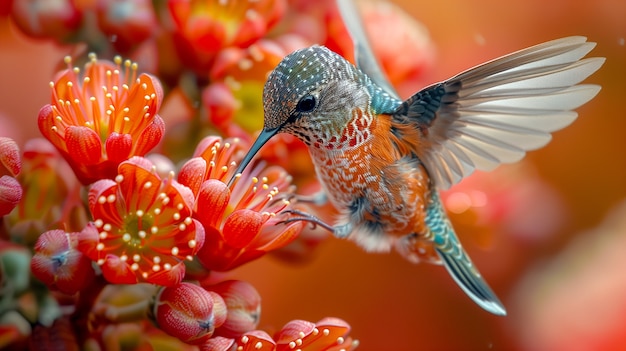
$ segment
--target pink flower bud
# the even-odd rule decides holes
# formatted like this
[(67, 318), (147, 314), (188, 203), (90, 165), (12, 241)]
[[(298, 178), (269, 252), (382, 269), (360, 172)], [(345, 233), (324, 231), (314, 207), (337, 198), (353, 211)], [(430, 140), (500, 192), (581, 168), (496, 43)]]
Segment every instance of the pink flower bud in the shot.
[(70, 236), (77, 234), (75, 233), (67, 233), (62, 230), (51, 230), (42, 234), (37, 241), (34, 248), (35, 254), (31, 261), (31, 269), (34, 275), (52, 289), (60, 291), (69, 294), (73, 294), (83, 289), (92, 282), (95, 274), (90, 261), (87, 257), (73, 247)]
[(191, 344), (201, 344), (206, 342), (213, 334), (215, 327), (214, 300), (211, 293), (199, 286), (191, 283), (184, 282), (176, 286), (163, 288), (157, 296), (154, 308), (154, 316), (159, 327), (167, 333), (178, 338), (182, 341)]
[(228, 280), (208, 288), (215, 292), (223, 298), (228, 310), (226, 321), (222, 326), (216, 329), (216, 335), (232, 338), (237, 338), (257, 327), (260, 318), (261, 306), (261, 297), (255, 288), (250, 284), (244, 281), (234, 280)]

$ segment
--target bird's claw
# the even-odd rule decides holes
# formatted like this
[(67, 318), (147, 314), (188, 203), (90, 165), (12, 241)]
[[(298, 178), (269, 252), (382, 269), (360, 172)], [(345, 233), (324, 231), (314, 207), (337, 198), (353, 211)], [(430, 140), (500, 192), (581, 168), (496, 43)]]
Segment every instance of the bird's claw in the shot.
[(283, 214), (294, 215), (297, 217), (291, 217), (277, 223), (280, 224), (286, 224), (298, 221), (303, 221), (311, 223), (313, 228), (319, 225), (321, 227), (333, 233), (334, 233), (334, 228), (317, 217), (308, 213), (298, 210), (293, 209), (291, 210), (286, 210), (282, 212)]
[(304, 195), (292, 194), (289, 198), (290, 201), (293, 200), (297, 201), (299, 203), (305, 203), (312, 204), (318, 206), (322, 206), (327, 203), (327, 198), (326, 194), (322, 191), (320, 191), (316, 193), (311, 195)]

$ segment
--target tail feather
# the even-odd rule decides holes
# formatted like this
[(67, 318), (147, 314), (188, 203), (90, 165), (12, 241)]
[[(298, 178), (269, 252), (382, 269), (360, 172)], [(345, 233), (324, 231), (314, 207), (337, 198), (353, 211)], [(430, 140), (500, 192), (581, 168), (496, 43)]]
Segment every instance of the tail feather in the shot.
[(474, 266), (465, 253), (460, 257), (444, 251), (437, 249), (444, 265), (452, 277), (465, 293), (482, 308), (496, 315), (506, 315), (506, 311), (503, 305), (495, 294)]
[(503, 305), (476, 268), (465, 251), (464, 251), (444, 210), (437, 191), (433, 190), (431, 193), (431, 201), (428, 207), (427, 214), (426, 223), (431, 232), (432, 238), (436, 251), (450, 274), (455, 281), (468, 296), (480, 306), (491, 313), (498, 315), (506, 315), (506, 311)]

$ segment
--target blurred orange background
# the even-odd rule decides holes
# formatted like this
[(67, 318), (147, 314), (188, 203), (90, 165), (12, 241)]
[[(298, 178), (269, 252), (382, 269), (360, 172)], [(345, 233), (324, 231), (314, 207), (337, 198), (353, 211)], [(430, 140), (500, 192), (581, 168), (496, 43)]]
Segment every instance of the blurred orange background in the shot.
[[(622, 272), (626, 264), (626, 209), (622, 204), (626, 199), (626, 110), (623, 106), (626, 80), (626, 1), (608, 0), (579, 2), (530, 0), (505, 2), (493, 0), (471, 1), (454, 0), (443, 2), (397, 0), (397, 4), (426, 26), (437, 50), (435, 68), (424, 77), (424, 85), (452, 76), (462, 70), (496, 57), (537, 43), (570, 35), (582, 35), (599, 44), (590, 55), (607, 57), (606, 64), (587, 81), (602, 85), (602, 90), (596, 98), (578, 110), (580, 117), (573, 125), (555, 134), (552, 142), (541, 150), (530, 152), (526, 159), (535, 167), (540, 178), (554, 189), (565, 204), (566, 221), (553, 236), (530, 242), (511, 236), (496, 237), (487, 249), (473, 243), (467, 234), (459, 233), (468, 251), (509, 311), (508, 317), (496, 317), (482, 310), (466, 297), (441, 267), (409, 264), (396, 254), (382, 255), (367, 254), (349, 242), (330, 239), (320, 248), (315, 259), (304, 265), (290, 266), (270, 256), (236, 270), (233, 275), (253, 283), (263, 298), (263, 312), (260, 328), (278, 328), (291, 319), (318, 320), (326, 316), (337, 316), (349, 322), (362, 350), (493, 350), (626, 349), (626, 275)], [(18, 37), (3, 18), (0, 31), (0, 113), (3, 132), (23, 145), (24, 140), (40, 135), (35, 123), (38, 109), (49, 101), (49, 82), (55, 71), (54, 65), (67, 53), (50, 43), (31, 41)], [(612, 219), (604, 220), (609, 213), (615, 213)]]

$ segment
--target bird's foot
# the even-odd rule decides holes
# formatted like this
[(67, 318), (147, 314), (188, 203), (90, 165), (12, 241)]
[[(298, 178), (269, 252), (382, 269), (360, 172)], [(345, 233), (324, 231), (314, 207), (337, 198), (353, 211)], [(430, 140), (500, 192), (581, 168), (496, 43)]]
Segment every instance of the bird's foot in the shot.
[(299, 203), (305, 203), (312, 204), (316, 206), (321, 206), (326, 204), (328, 200), (327, 196), (324, 191), (318, 191), (318, 192), (311, 195), (298, 195), (296, 194), (291, 197), (296, 200)]
[(321, 227), (329, 231), (334, 234), (336, 229), (332, 226), (326, 223), (317, 217), (308, 213), (302, 211), (296, 210), (286, 210), (281, 213), (293, 215), (296, 217), (291, 217), (284, 220), (280, 222), (286, 224), (297, 221), (303, 221), (308, 222), (312, 224), (314, 228), (319, 225)]

